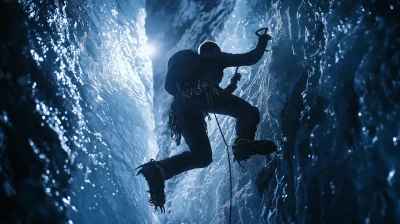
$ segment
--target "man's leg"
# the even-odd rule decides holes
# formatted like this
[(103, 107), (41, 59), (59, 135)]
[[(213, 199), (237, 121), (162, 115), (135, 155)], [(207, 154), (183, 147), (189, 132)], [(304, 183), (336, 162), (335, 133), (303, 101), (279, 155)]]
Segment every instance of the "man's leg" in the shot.
[(209, 111), (210, 112), (231, 116), (237, 118), (236, 129), (237, 138), (232, 146), (234, 156), (234, 160), (239, 162), (243, 160), (246, 160), (252, 156), (257, 154), (262, 155), (266, 155), (276, 151), (276, 146), (273, 141), (265, 140), (254, 140), (255, 135), (260, 118), (259, 111), (256, 107), (252, 106), (244, 100), (227, 92), (220, 91), (220, 94), (213, 98), (213, 104)]
[(164, 207), (165, 202), (164, 181), (171, 178), (176, 175), (189, 170), (208, 166), (212, 161), (212, 154), (211, 147), (206, 130), (203, 114), (206, 108), (202, 101), (194, 100), (184, 100), (182, 99), (177, 108), (178, 116), (178, 124), (181, 129), (181, 133), (190, 150), (160, 161), (151, 160), (151, 161), (138, 167), (138, 174), (142, 174), (145, 178), (149, 186), (149, 190), (150, 196), (149, 201), (151, 205), (154, 205), (155, 209), (160, 208), (161, 212), (165, 212)]
[(238, 139), (242, 138), (250, 140), (254, 140), (255, 134), (257, 130), (257, 126), (260, 120), (260, 116), (258, 108), (253, 106), (246, 101), (232, 94), (220, 90), (220, 94), (213, 96), (212, 103), (211, 107), (209, 108), (209, 112), (214, 113), (231, 116), (237, 118), (236, 127), (236, 134)]
[(181, 113), (179, 119), (179, 124), (181, 128), (181, 132), (190, 151), (187, 151), (182, 153), (160, 161), (159, 162), (161, 166), (164, 170), (166, 175), (166, 179), (169, 179), (176, 175), (189, 170), (197, 168), (202, 168), (208, 166), (212, 161), (212, 152), (211, 147), (204, 123), (204, 118), (202, 114)]

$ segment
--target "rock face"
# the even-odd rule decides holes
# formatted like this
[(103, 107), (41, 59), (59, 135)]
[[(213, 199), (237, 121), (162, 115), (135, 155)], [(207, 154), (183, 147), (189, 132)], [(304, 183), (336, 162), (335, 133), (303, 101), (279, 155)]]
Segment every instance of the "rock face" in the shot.
[[(186, 150), (185, 146), (175, 148), (165, 127), (170, 99), (162, 88), (166, 65), (169, 55), (178, 50), (188, 48), (195, 49), (205, 39), (217, 40), (224, 51), (236, 53), (248, 51), (257, 40), (251, 35), (258, 27), (269, 26), (273, 40), (270, 53), (264, 56), (264, 60), (251, 68), (242, 68), (245, 79), (236, 94), (258, 106), (263, 114), (258, 133), (259, 138), (273, 138), (280, 146), (282, 151), (261, 161), (256, 157), (244, 171), (234, 167), (234, 183), (233, 220), (246, 223), (319, 223), (399, 222), (397, 201), (399, 197), (397, 178), (399, 159), (399, 112), (400, 103), (399, 84), (399, 43), (395, 34), (399, 31), (400, 25), (391, 23), (400, 17), (395, 12), (400, 6), (386, 1), (359, 2), (289, 1), (247, 2), (238, 0), (233, 2), (220, 1), (209, 8), (207, 1), (186, 1), (170, 4), (147, 1), (148, 15), (146, 29), (151, 42), (162, 41), (162, 56), (153, 61), (155, 86), (155, 114), (161, 158)], [(222, 223), (227, 221), (229, 197), (226, 160), (222, 141), (212, 120), (209, 124), (209, 134), (214, 150), (214, 163), (209, 168), (189, 172), (172, 180), (167, 195), (171, 208), (166, 217), (166, 222), (212, 221)], [(232, 128), (234, 123), (232, 119), (220, 118), (225, 132), (229, 139), (233, 138)], [(217, 19), (206, 20), (202, 18), (216, 18), (221, 7), (227, 14)], [(192, 11), (197, 15), (208, 14), (208, 17), (197, 16), (195, 20)], [(159, 27), (155, 21), (163, 21), (163, 25)]]

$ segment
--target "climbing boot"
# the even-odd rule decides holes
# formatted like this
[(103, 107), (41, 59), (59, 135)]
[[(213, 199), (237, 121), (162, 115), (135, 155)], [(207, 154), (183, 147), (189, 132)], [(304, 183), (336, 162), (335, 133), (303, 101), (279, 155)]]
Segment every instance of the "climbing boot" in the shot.
[(148, 184), (149, 188), (149, 190), (147, 191), (150, 195), (149, 201), (150, 205), (155, 207), (155, 212), (159, 207), (161, 212), (161, 213), (165, 213), (165, 210), (164, 205), (166, 200), (165, 199), (164, 184), (166, 177), (165, 178), (165, 173), (163, 169), (159, 164), (158, 162), (152, 159), (151, 158), (150, 162), (144, 164), (136, 168), (135, 170), (139, 169), (137, 175), (141, 175), (140, 174), (144, 176)]
[(240, 139), (238, 138), (232, 146), (232, 149), (234, 157), (234, 161), (238, 161), (240, 165), (240, 161), (246, 160), (250, 158), (250, 156), (255, 155), (267, 155), (277, 150), (277, 147), (274, 142), (267, 140), (251, 140), (242, 138)]

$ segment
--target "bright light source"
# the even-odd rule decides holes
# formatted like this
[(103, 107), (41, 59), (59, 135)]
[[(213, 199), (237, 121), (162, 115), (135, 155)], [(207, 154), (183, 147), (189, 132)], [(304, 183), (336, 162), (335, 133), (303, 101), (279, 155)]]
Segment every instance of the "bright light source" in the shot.
[(154, 55), (155, 51), (155, 49), (153, 45), (147, 44), (145, 45), (144, 45), (141, 47), (139, 51), (142, 56), (149, 56), (149, 57), (153, 55)]

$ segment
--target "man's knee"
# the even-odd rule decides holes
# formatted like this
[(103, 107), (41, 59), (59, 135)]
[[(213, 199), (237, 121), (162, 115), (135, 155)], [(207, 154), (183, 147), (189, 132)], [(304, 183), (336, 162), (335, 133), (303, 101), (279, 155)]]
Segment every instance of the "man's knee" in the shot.
[(242, 109), (243, 110), (240, 110), (238, 118), (243, 118), (247, 120), (249, 119), (257, 121), (257, 123), (259, 122), (260, 118), (260, 113), (258, 108), (254, 106), (250, 105), (252, 104), (247, 103)]
[(258, 108), (254, 106), (253, 105), (249, 111), (249, 115), (248, 116), (252, 117), (252, 120), (253, 118), (256, 122), (258, 124), (260, 120), (260, 112)]

